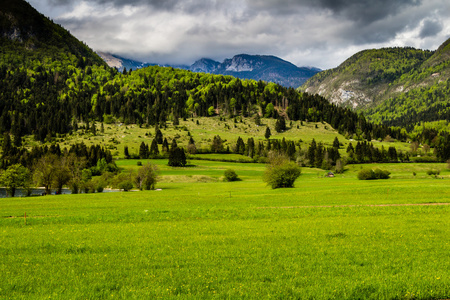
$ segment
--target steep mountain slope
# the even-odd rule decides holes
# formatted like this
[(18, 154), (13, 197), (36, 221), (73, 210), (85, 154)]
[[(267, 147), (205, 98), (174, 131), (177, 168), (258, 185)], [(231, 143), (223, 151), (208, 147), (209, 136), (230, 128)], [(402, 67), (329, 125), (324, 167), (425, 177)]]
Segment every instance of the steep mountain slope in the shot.
[(337, 68), (319, 73), (302, 86), (301, 90), (310, 93), (316, 93), (325, 97), (334, 103), (352, 107), (357, 110), (364, 111), (368, 119), (390, 125), (410, 126), (421, 121), (429, 121), (444, 120), (450, 118), (450, 90), (449, 86), (450, 70), (450, 40), (447, 40), (439, 49), (433, 52), (409, 48), (389, 48), (363, 51), (354, 55)]
[(196, 72), (211, 73), (213, 74), (217, 72), (220, 66), (220, 63), (211, 59), (205, 58), (203, 58), (197, 61), (189, 67), (189, 70)]
[(0, 3), (0, 39), (2, 43), (2, 49), (8, 47), (20, 52), (24, 55), (34, 55), (35, 52), (46, 51), (52, 54), (56, 57), (61, 53), (65, 54), (69, 53), (75, 56), (80, 60), (84, 58), (83, 65), (98, 64), (103, 64), (103, 61), (90, 49), (85, 45), (79, 41), (63, 28), (46, 18), (25, 1), (21, 0), (2, 0)]
[(145, 63), (121, 57), (122, 56), (114, 55), (109, 53), (103, 52), (97, 52), (97, 53), (110, 67), (118, 69), (121, 73), (124, 69), (129, 70), (131, 69), (134, 70), (154, 65), (156, 64), (153, 64)]
[(367, 50), (357, 53), (348, 59), (337, 68), (325, 71), (316, 75), (301, 87), (301, 90), (311, 93), (316, 93), (328, 98), (331, 102), (361, 109), (361, 108), (372, 107), (381, 101), (385, 99), (388, 94), (393, 92), (390, 85), (404, 74), (409, 72), (424, 62), (430, 57), (432, 53), (420, 50), (409, 48), (383, 48), (385, 49)]
[(226, 59), (221, 63), (207, 59), (202, 59), (193, 64), (189, 69), (196, 72), (203, 72), (207, 73), (229, 75), (243, 79), (263, 80), (269, 82), (274, 82), (287, 87), (293, 87), (297, 88), (319, 71), (319, 69), (302, 67), (300, 68), (291, 63), (274, 56), (250, 55), (243, 54), (237, 55), (230, 59)]

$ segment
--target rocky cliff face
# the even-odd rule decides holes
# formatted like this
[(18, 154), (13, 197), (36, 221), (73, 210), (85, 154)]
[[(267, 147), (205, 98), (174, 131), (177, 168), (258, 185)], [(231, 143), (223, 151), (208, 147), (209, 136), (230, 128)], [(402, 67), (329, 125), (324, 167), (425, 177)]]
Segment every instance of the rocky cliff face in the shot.
[(202, 58), (189, 67), (189, 70), (196, 72), (210, 73), (214, 73), (218, 70), (220, 63), (216, 61), (206, 58)]
[(299, 68), (291, 63), (274, 56), (267, 56), (242, 54), (237, 55), (230, 59), (226, 59), (221, 63), (208, 59), (202, 59), (194, 63), (189, 69), (195, 72), (201, 72), (217, 74), (229, 75), (244, 79), (262, 80), (268, 82), (274, 82), (284, 86), (297, 88), (321, 70), (320, 69), (303, 67)]

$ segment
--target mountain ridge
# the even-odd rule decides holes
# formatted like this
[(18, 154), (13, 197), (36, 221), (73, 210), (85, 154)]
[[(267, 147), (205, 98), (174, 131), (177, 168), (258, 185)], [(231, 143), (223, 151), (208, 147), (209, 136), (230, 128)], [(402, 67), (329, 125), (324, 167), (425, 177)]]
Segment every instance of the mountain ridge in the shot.
[[(231, 58), (227, 58), (221, 63), (209, 58), (201, 58), (189, 66), (181, 65), (161, 65), (189, 70), (193, 72), (209, 73), (219, 75), (230, 75), (242, 79), (251, 79), (277, 83), (284, 86), (297, 88), (314, 75), (321, 70), (313, 67), (298, 67), (293, 64), (278, 57), (270, 55), (260, 55), (238, 54)], [(123, 71), (124, 68), (133, 69), (156, 65), (155, 63), (143, 63), (121, 57), (117, 55), (99, 52), (99, 55), (112, 67), (117, 67), (119, 71)]]
[(26, 1), (8, 0), (2, 0), (0, 3), (0, 38), (5, 46), (15, 44), (23, 48), (23, 52), (41, 51), (41, 50), (54, 52), (55, 54), (59, 53), (68, 52), (74, 55), (80, 60), (85, 60), (84, 64), (94, 64), (105, 65), (102, 59), (97, 55), (86, 45), (75, 38), (72, 34), (37, 11)]
[(448, 119), (450, 115), (450, 102), (447, 97), (450, 93), (449, 81), (450, 77), (450, 39), (442, 44), (436, 51), (432, 51), (410, 48), (412, 47), (371, 49), (359, 52), (349, 58), (336, 68), (318, 73), (304, 84), (299, 90), (304, 92), (321, 95), (336, 104), (350, 107), (365, 114), (369, 120), (393, 126), (407, 126), (422, 121), (435, 121)]

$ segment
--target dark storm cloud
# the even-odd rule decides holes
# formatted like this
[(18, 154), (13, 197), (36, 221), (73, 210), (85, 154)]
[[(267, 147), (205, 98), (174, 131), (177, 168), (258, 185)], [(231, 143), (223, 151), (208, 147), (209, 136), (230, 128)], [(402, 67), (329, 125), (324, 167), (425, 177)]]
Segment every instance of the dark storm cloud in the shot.
[(369, 24), (386, 18), (389, 16), (396, 16), (400, 11), (408, 9), (408, 7), (420, 5), (421, 1), (417, 0), (339, 0), (320, 0), (318, 1), (312, 1), (311, 5), (314, 3), (319, 7), (331, 10), (335, 14), (357, 22), (361, 24)]
[(422, 28), (420, 32), (419, 37), (422, 38), (431, 37), (436, 35), (442, 31), (443, 28), (442, 23), (434, 20), (425, 20)]
[[(119, 8), (126, 6), (142, 6), (151, 8), (157, 11), (171, 11), (178, 10), (193, 13), (201, 11), (206, 11), (210, 10), (219, 5), (214, 2), (216, 1), (202, 1), (188, 0), (184, 1), (172, 0), (90, 0), (89, 3), (102, 6), (106, 5), (109, 6), (113, 6)], [(48, 0), (52, 5), (63, 6), (74, 6), (74, 3), (81, 2), (81, 0)], [(227, 3), (223, 3), (225, 7)]]
[(240, 53), (277, 55), (298, 65), (308, 65), (327, 68), (336, 66), (353, 54), (363, 49), (396, 46), (411, 46), (420, 48), (435, 49), (447, 38), (450, 31), (450, 1), (445, 0), (261, 0), (115, 0), (28, 0), (34, 6), (70, 31), (94, 49), (118, 54), (130, 58), (159, 63), (189, 64), (202, 57), (211, 57), (219, 61)]
[(395, 15), (400, 11), (406, 9), (410, 6), (415, 6), (420, 5), (421, 1), (417, 0), (330, 0), (246, 0), (250, 8), (257, 11), (267, 11), (272, 13), (284, 15), (295, 14), (302, 12), (307, 12), (313, 9), (317, 11), (329, 11), (332, 16), (343, 18), (363, 24), (367, 24), (384, 19), (388, 16)]

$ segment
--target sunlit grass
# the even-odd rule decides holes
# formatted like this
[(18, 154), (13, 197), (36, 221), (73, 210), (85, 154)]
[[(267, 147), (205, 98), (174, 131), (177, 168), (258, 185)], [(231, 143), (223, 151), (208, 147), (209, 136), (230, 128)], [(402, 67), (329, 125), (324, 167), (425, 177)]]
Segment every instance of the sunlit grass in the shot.
[[(155, 160), (161, 170), (161, 180), (157, 185), (158, 191), (88, 194), (2, 199), (0, 209), (0, 273), (0, 298), (9, 299), (98, 299), (168, 299), (172, 298), (195, 299), (231, 298), (326, 299), (446, 299), (450, 297), (450, 260), (450, 205), (428, 206), (406, 204), (449, 203), (447, 170), (444, 163), (433, 166), (442, 170), (443, 180), (425, 176), (423, 164), (365, 165), (348, 166), (347, 172), (334, 178), (325, 178), (323, 170), (304, 168), (294, 188), (272, 190), (261, 181), (265, 165), (192, 160), (192, 168), (169, 168), (166, 160)], [(388, 180), (358, 181), (355, 173), (362, 167), (378, 167), (391, 170), (393, 178)], [(227, 168), (233, 168), (243, 181), (225, 183), (219, 179)], [(117, 162), (124, 170), (137, 168), (136, 159)], [(206, 182), (194, 179), (202, 176), (213, 179)], [(24, 212), (28, 216), (25, 226)]]

